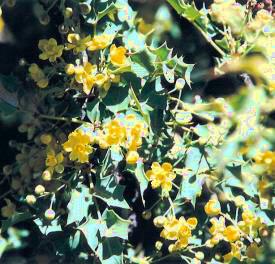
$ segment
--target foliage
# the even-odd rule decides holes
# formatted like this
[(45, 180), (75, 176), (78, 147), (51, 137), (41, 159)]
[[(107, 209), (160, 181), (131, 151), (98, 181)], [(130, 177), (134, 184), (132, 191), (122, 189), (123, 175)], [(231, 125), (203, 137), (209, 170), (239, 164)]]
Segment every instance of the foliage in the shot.
[[(126, 0), (87, 0), (83, 1), (47, 1), (36, 6), (36, 14), (42, 23), (47, 24), (49, 10), (55, 6), (62, 14), (64, 21), (60, 29), (62, 42), (52, 38), (40, 40), (38, 44), (39, 56), (35, 62), (23, 62), (24, 76), (0, 76), (1, 82), (7, 91), (0, 104), (0, 112), (7, 113), (20, 112), (25, 116), (18, 130), (26, 135), (26, 142), (13, 142), (9, 145), (18, 151), (13, 164), (4, 166), (1, 184), (9, 185), (10, 191), (1, 196), (5, 202), (1, 210), (2, 218), (0, 241), (0, 256), (10, 249), (25, 246), (21, 241), (39, 229), (42, 240), (48, 241), (52, 246), (51, 258), (72, 263), (165, 263), (170, 260), (174, 263), (232, 263), (258, 261), (269, 262), (269, 253), (272, 249), (272, 209), (274, 205), (273, 193), (275, 169), (274, 130), (274, 54), (274, 21), (271, 14), (263, 9), (256, 12), (250, 0), (245, 6), (232, 1), (216, 0), (207, 8), (198, 9), (195, 4), (181, 0), (166, 0), (179, 15), (193, 25), (217, 52), (216, 63), (213, 73), (216, 78), (230, 73), (243, 76), (243, 87), (231, 95), (223, 98), (198, 97), (191, 89), (194, 64), (185, 63), (184, 57), (174, 52), (163, 39), (163, 31), (153, 32), (157, 24), (148, 24), (138, 17)], [(148, 238), (155, 246), (155, 250), (141, 249), (131, 244), (131, 237), (134, 232), (134, 222), (131, 217), (137, 214), (134, 204), (137, 199), (142, 203), (144, 220), (153, 223), (159, 233), (158, 241)], [(34, 228), (29, 231), (20, 231), (14, 228), (24, 222), (31, 223)], [(16, 105), (6, 99), (16, 95)], [(166, 8), (162, 7), (162, 12), (168, 12)], [(35, 250), (39, 252), (40, 244)]]

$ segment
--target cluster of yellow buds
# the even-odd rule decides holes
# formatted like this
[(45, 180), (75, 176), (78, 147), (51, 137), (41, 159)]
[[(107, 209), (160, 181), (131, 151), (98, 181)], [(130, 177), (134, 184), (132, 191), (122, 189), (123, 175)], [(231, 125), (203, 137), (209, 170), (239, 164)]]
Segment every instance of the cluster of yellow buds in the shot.
[(258, 235), (259, 229), (264, 226), (260, 217), (256, 216), (252, 211), (248, 209), (244, 209), (243, 213), (242, 214), (242, 220), (238, 222), (238, 227), (246, 234), (252, 237), (257, 237)]
[(264, 9), (262, 9), (258, 11), (254, 19), (247, 25), (247, 29), (250, 30), (256, 31), (261, 29), (266, 25), (272, 21), (273, 19), (272, 15), (266, 10)]
[(239, 4), (234, 0), (215, 0), (213, 4), (212, 3), (210, 11), (211, 10), (210, 14), (212, 19), (218, 23), (229, 26), (231, 29), (232, 33), (237, 34), (241, 33), (241, 26), (245, 17), (245, 7)]
[(228, 241), (229, 242), (233, 242), (237, 241), (240, 237), (240, 232), (239, 228), (233, 225), (226, 226), (225, 223), (225, 218), (222, 216), (218, 217), (220, 218), (211, 218), (210, 221), (212, 225), (209, 231), (211, 233), (212, 237), (208, 242), (207, 244), (211, 246), (211, 245), (215, 245), (219, 243), (219, 241), (224, 240)]
[(161, 187), (164, 192), (168, 193), (172, 188), (172, 181), (175, 179), (176, 175), (173, 171), (173, 167), (170, 163), (166, 162), (161, 165), (157, 162), (153, 162), (151, 166), (151, 170), (148, 170), (146, 173), (147, 178), (151, 181), (151, 185), (153, 189), (160, 187)]
[(78, 129), (69, 134), (68, 139), (63, 145), (63, 148), (65, 151), (70, 153), (69, 158), (73, 161), (77, 161), (81, 163), (85, 163), (89, 162), (89, 154), (92, 153), (93, 149), (91, 145), (93, 142), (93, 137), (85, 133), (82, 129)]
[(31, 77), (36, 83), (39, 88), (46, 88), (48, 85), (49, 81), (47, 77), (43, 71), (37, 64), (33, 63), (34, 64), (31, 64), (29, 68), (29, 72)]
[(265, 168), (268, 174), (271, 174), (275, 172), (275, 152), (270, 151), (267, 151), (259, 153), (254, 157), (256, 164), (261, 165)]
[(61, 173), (63, 173), (64, 169), (64, 164), (63, 166), (64, 158), (64, 157), (59, 145), (54, 137), (50, 134), (41, 134), (40, 139), (41, 143), (47, 146), (46, 149), (46, 157), (45, 164), (47, 168), (46, 169), (42, 174), (42, 179), (46, 181), (50, 181), (54, 172)]
[(170, 252), (174, 252), (183, 249), (187, 247), (189, 243), (189, 240), (192, 236), (192, 230), (196, 228), (197, 224), (198, 223), (197, 218), (193, 217), (187, 219), (187, 221), (182, 215), (178, 220), (176, 217), (172, 216), (167, 217), (161, 216), (157, 216), (159, 217), (154, 218), (154, 224), (156, 227), (163, 228), (160, 235), (163, 239), (175, 241), (175, 243), (171, 244), (168, 249)]
[(53, 38), (48, 39), (50, 40), (44, 39), (40, 40), (38, 44), (38, 48), (43, 52), (38, 57), (42, 60), (48, 60), (51, 62), (55, 62), (57, 58), (62, 56), (62, 54), (64, 47), (63, 45), (58, 45), (56, 40)]
[(106, 91), (110, 88), (112, 82), (115, 83), (119, 82), (120, 79), (119, 76), (113, 74), (108, 71), (107, 68), (99, 72), (97, 66), (92, 64), (88, 62), (87, 62), (82, 65), (79, 65), (67, 64), (66, 68), (66, 72), (69, 76), (74, 74), (76, 82), (83, 85), (83, 90), (86, 94), (90, 93), (92, 88), (95, 86), (102, 88)]
[(147, 135), (148, 131), (147, 125), (142, 121), (137, 119), (134, 114), (129, 114), (125, 116), (121, 115), (117, 118), (110, 121), (104, 125), (103, 131), (98, 131), (97, 135), (98, 141), (99, 146), (104, 149), (113, 146), (117, 147), (121, 146), (127, 149), (126, 160), (127, 164), (136, 164), (137, 160), (139, 159), (139, 155), (137, 151), (142, 144), (142, 139)]

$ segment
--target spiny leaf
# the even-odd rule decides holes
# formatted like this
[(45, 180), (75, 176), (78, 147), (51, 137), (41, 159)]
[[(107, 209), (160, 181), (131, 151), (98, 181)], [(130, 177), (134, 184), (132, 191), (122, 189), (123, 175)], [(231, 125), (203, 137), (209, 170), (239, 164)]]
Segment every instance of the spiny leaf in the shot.
[(74, 222), (79, 222), (83, 220), (83, 218), (88, 216), (88, 210), (90, 205), (93, 204), (92, 196), (89, 192), (89, 188), (86, 188), (88, 187), (82, 185), (81, 187), (76, 189), (72, 190), (70, 202), (68, 204), (68, 209), (69, 213), (68, 214), (67, 225), (68, 225)]
[(118, 237), (127, 240), (128, 238), (128, 230), (130, 222), (131, 221), (126, 220), (122, 218), (118, 215), (112, 210), (105, 210), (102, 216), (102, 219), (106, 221), (107, 228), (108, 228), (104, 235), (107, 237)]

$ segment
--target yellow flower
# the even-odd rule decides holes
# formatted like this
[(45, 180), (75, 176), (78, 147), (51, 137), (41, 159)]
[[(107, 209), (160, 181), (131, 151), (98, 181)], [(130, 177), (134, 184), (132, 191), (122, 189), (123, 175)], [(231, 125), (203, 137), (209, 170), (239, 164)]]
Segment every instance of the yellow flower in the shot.
[(101, 34), (103, 35), (94, 36), (92, 40), (88, 42), (87, 43), (88, 50), (92, 51), (104, 49), (110, 45), (113, 39), (113, 35)]
[(137, 151), (129, 151), (126, 155), (126, 162), (129, 164), (136, 164), (139, 158), (139, 155)]
[(13, 204), (10, 200), (5, 198), (6, 199), (4, 199), (7, 205), (1, 208), (1, 212), (2, 216), (7, 218), (12, 216), (15, 212), (16, 211), (16, 207), (15, 204)]
[(160, 187), (165, 191), (167, 192), (171, 191), (172, 187), (172, 182), (175, 178), (176, 176), (174, 172), (173, 174), (173, 168), (171, 164), (169, 163), (163, 163), (161, 166), (158, 162), (154, 162), (151, 167), (151, 170), (148, 170), (146, 173), (147, 178), (151, 181), (151, 185), (153, 189)]
[(120, 145), (125, 143), (126, 137), (126, 130), (122, 123), (119, 120), (115, 119), (106, 124), (104, 128), (105, 132), (105, 140), (109, 146), (114, 145)]
[(224, 262), (229, 263), (230, 263), (233, 258), (236, 258), (240, 260), (241, 258), (241, 250), (235, 243), (231, 243), (231, 251), (227, 254), (223, 256)]
[(29, 68), (29, 72), (31, 77), (36, 83), (38, 87), (42, 88), (46, 88), (48, 85), (48, 79), (45, 75), (43, 71), (40, 69), (38, 65), (33, 63)]
[(126, 65), (127, 61), (126, 55), (125, 55), (127, 51), (125, 47), (122, 46), (118, 47), (117, 48), (115, 44), (113, 44), (110, 49), (110, 56), (111, 62), (114, 66), (121, 67)]
[(39, 55), (39, 57), (41, 60), (45, 60), (49, 59), (50, 62), (55, 62), (58, 57), (61, 57), (64, 47), (63, 45), (57, 45), (57, 41), (53, 38), (48, 39), (50, 40), (44, 39), (40, 40), (38, 45), (39, 49), (43, 52)]
[(52, 171), (56, 171), (57, 173), (61, 173), (64, 171), (64, 167), (62, 163), (63, 163), (64, 159), (64, 157), (62, 153), (61, 152), (57, 154), (55, 152), (53, 149), (48, 149), (47, 151), (46, 162), (45, 162), (47, 167), (49, 167), (46, 169), (52, 173), (54, 172)]
[(249, 235), (256, 236), (258, 233), (259, 228), (263, 226), (263, 224), (260, 217), (257, 217), (252, 211), (248, 210), (244, 210), (244, 211), (242, 214), (242, 221), (239, 221), (238, 223), (238, 227), (244, 232)]
[(40, 137), (40, 139), (41, 143), (42, 143), (46, 145), (50, 144), (52, 140), (52, 136), (49, 134), (42, 134)]
[[(190, 218), (186, 221), (184, 217), (183, 216), (178, 219), (174, 217), (170, 217), (166, 218), (161, 216), (159, 217), (154, 219), (154, 224), (159, 227), (163, 227), (163, 229), (160, 235), (162, 237), (168, 240), (174, 240), (175, 242), (176, 243), (169, 246), (169, 251), (172, 252), (183, 249), (183, 248), (187, 247), (188, 243), (189, 243), (189, 239), (192, 235), (191, 229), (192, 230), (196, 227), (197, 223), (197, 219), (194, 217)], [(156, 225), (158, 221), (162, 221), (160, 225)]]
[(89, 145), (92, 143), (92, 139), (80, 129), (79, 129), (69, 134), (68, 139), (63, 145), (63, 147), (66, 152), (70, 152), (70, 157), (69, 155), (70, 160), (75, 161), (79, 161), (77, 162), (84, 163), (89, 161), (88, 155), (93, 151), (93, 148)]
[(224, 231), (226, 227), (225, 225), (225, 221), (224, 217), (220, 216), (222, 217), (209, 219), (212, 225), (209, 230), (209, 231), (212, 236), (212, 238), (210, 240), (210, 244), (215, 245), (219, 243), (219, 241), (223, 239), (223, 231)]
[(174, 218), (168, 218), (165, 224), (164, 223), (164, 228), (161, 233), (160, 236), (168, 240), (177, 240), (178, 238), (179, 232), (181, 225), (180, 221), (178, 219)]
[(221, 210), (220, 204), (218, 200), (216, 199), (210, 199), (206, 204), (204, 208), (206, 214), (210, 216), (215, 216), (219, 214), (220, 214)]
[(271, 22), (273, 18), (272, 16), (267, 10), (263, 9), (262, 9), (258, 11), (256, 15), (255, 20), (261, 22), (262, 25), (264, 25), (270, 22), (270, 20)]
[(226, 227), (223, 233), (224, 237), (230, 242), (234, 242), (240, 238), (240, 235), (239, 228), (236, 227), (232, 225)]
[(83, 91), (87, 94), (89, 94), (95, 83), (95, 76), (97, 69), (97, 67), (88, 62), (86, 62), (83, 66), (81, 65), (75, 66), (71, 64), (68, 64), (65, 69), (68, 75), (74, 74), (76, 82), (82, 84), (83, 86)]
[(84, 38), (81, 38), (79, 34), (70, 33), (72, 34), (68, 34), (67, 39), (69, 43), (66, 45), (66, 49), (69, 50), (73, 49), (73, 52), (76, 53), (82, 52), (87, 49), (87, 44), (91, 39), (90, 35)]

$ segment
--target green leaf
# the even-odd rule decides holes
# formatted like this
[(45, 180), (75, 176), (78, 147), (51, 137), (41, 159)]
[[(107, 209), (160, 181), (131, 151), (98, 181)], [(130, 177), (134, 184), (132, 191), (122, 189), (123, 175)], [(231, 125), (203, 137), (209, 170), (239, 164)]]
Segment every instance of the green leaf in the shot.
[(35, 219), (34, 221), (36, 225), (37, 225), (41, 232), (42, 233), (45, 235), (48, 235), (50, 233), (63, 231), (59, 223), (58, 225), (58, 220), (56, 219), (50, 222), (50, 223), (45, 221), (44, 223), (41, 219)]
[(0, 86), (2, 83), (3, 88), (9, 92), (12, 93), (16, 92), (22, 85), (18, 79), (18, 78), (13, 75), (6, 75), (0, 74)]
[(102, 243), (99, 244), (97, 252), (98, 255), (102, 264), (119, 264), (123, 263), (123, 257), (122, 253), (123, 251), (123, 247), (119, 238), (107, 238), (103, 239)]
[(89, 190), (90, 189), (83, 185), (82, 184), (79, 188), (72, 190), (70, 202), (69, 202), (67, 207), (68, 207), (69, 214), (68, 212), (67, 226), (68, 225), (74, 222), (79, 222), (83, 220), (83, 218), (88, 216), (88, 212), (89, 206), (93, 204), (92, 196), (89, 191)]
[(105, 229), (106, 227), (105, 223), (103, 221), (103, 224), (100, 220), (92, 219), (94, 218), (89, 218), (88, 221), (78, 227), (78, 229), (82, 232), (85, 237), (90, 248), (94, 251), (95, 251), (97, 247), (99, 242), (98, 239), (98, 233), (100, 229)]
[(129, 106), (130, 99), (128, 95), (128, 87), (124, 87), (112, 86), (108, 92), (108, 93), (104, 99), (102, 100), (105, 105), (107, 109), (114, 113), (116, 113), (122, 111), (127, 110)]
[(1, 233), (2, 233), (8, 230), (8, 228), (18, 223), (23, 222), (27, 220), (32, 218), (33, 217), (31, 213), (27, 212), (21, 212), (23, 213), (15, 212), (11, 217), (6, 220), (2, 220)]
[(138, 162), (135, 171), (135, 175), (139, 183), (139, 186), (141, 194), (143, 204), (145, 205), (144, 194), (144, 193), (148, 186), (148, 180), (145, 174), (144, 169), (144, 164), (142, 162)]
[(69, 239), (69, 243), (70, 249), (72, 249), (73, 250), (77, 248), (80, 242), (80, 230), (78, 230), (74, 233), (76, 234), (71, 235)]
[(114, 178), (114, 175), (113, 175), (102, 178), (97, 178), (96, 185), (95, 187), (96, 191), (94, 195), (108, 204), (108, 206), (119, 207), (119, 208), (130, 209), (129, 205), (128, 205), (123, 196), (123, 194), (125, 187), (119, 184), (117, 184)]
[(93, 122), (100, 121), (100, 103), (99, 99), (97, 99), (93, 100), (94, 101), (88, 103), (87, 106), (87, 115), (90, 121)]
[(128, 238), (128, 229), (131, 222), (122, 218), (118, 215), (112, 210), (108, 210), (106, 209), (103, 214), (102, 217), (106, 222), (107, 228), (108, 228), (106, 233), (105, 231), (105, 236), (108, 237), (118, 237), (127, 240)]
[(169, 67), (168, 68), (166, 64), (163, 64), (163, 72), (164, 76), (167, 81), (167, 82), (172, 83), (174, 83), (175, 79), (175, 73), (173, 67), (171, 70)]
[(201, 195), (202, 187), (204, 181), (199, 176), (193, 175), (191, 172), (186, 175), (183, 175), (182, 181), (180, 187), (180, 189), (178, 193), (175, 201), (177, 202), (181, 202), (183, 200), (181, 199), (186, 199), (190, 200), (194, 208), (196, 203), (196, 198)]

